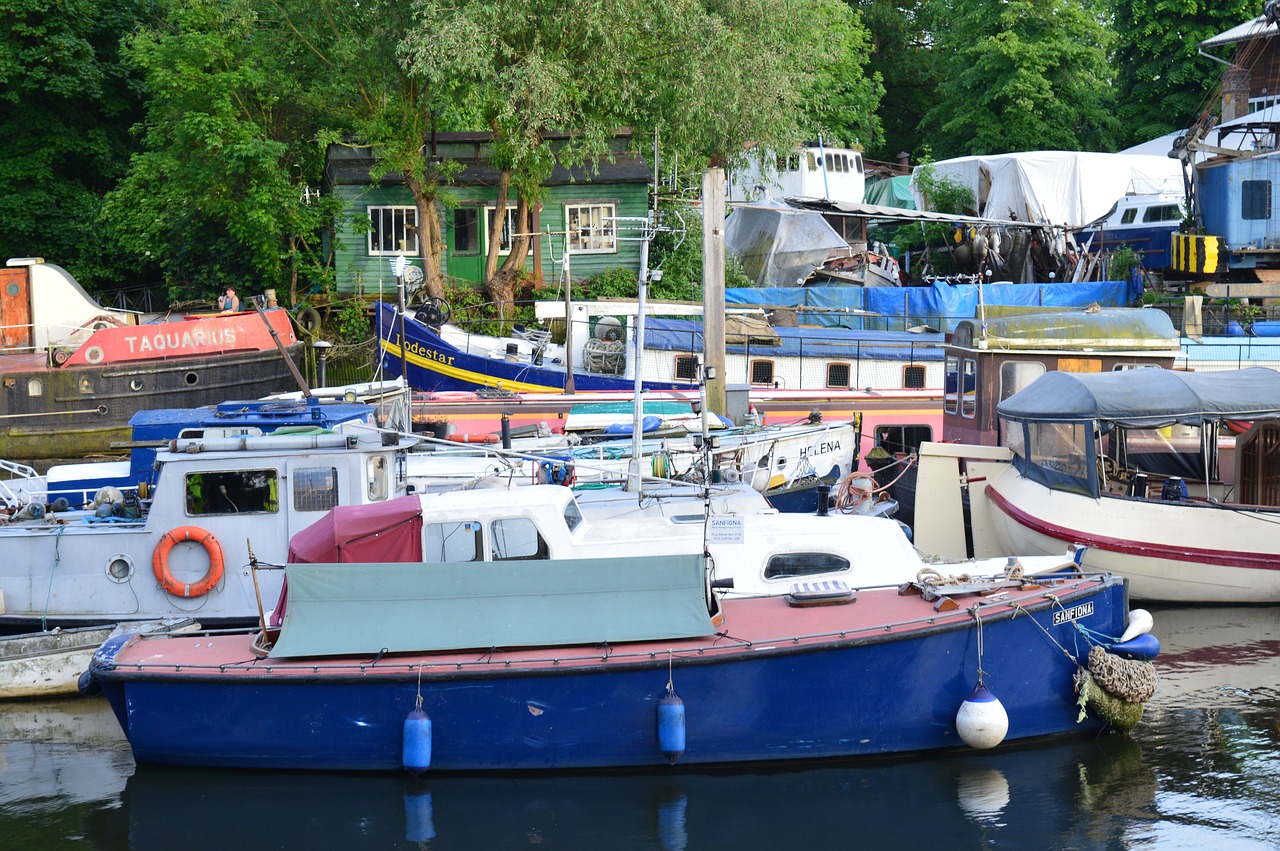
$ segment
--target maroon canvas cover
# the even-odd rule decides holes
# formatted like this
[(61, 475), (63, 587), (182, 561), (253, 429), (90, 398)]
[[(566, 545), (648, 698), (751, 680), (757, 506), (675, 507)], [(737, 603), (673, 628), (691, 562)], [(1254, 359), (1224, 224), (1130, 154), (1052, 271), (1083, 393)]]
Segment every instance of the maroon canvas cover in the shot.
[[(292, 536), (287, 563), (357, 563), (380, 562), (420, 562), (422, 558), (422, 519), (420, 498), (414, 494), (381, 502), (364, 505), (335, 507), (316, 523)], [(271, 620), (271, 626), (278, 626), (282, 621), (287, 599), (287, 583), (286, 579)]]

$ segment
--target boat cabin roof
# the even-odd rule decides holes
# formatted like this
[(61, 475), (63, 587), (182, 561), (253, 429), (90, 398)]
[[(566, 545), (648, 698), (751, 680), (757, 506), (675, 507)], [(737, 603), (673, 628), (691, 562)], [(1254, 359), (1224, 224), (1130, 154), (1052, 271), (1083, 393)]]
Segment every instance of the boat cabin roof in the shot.
[(1158, 428), (1174, 424), (1197, 425), (1225, 420), (1247, 420), (1280, 418), (1280, 372), (1267, 368), (1257, 367), (1248, 369), (1199, 373), (1147, 368), (1100, 373), (1048, 372), (998, 405), (998, 413), (1004, 419), (1021, 422), (1082, 423), (1104, 421), (1132, 428)]

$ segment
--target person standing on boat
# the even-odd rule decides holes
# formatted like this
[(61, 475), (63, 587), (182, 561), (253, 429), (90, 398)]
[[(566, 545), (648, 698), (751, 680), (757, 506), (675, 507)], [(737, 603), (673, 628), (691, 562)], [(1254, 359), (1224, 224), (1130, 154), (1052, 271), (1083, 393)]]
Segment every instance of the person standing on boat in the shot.
[(240, 311), (240, 301), (233, 286), (227, 286), (223, 295), (218, 298), (218, 304), (219, 308), (222, 313), (231, 313)]

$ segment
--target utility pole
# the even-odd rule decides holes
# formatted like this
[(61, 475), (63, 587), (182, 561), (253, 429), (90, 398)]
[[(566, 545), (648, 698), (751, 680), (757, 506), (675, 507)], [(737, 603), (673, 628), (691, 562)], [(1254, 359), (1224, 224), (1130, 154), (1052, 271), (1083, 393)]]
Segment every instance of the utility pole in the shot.
[(706, 380), (707, 405), (709, 410), (723, 417), (727, 414), (725, 374), (725, 252), (724, 213), (726, 201), (725, 194), (725, 174), (722, 168), (711, 168), (704, 173), (702, 186), (703, 240), (703, 300), (704, 368)]

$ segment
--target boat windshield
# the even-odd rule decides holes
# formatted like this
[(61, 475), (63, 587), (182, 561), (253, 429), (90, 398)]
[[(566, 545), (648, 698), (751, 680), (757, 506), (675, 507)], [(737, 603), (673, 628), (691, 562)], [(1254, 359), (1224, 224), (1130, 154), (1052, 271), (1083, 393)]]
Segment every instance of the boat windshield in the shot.
[(1005, 436), (1005, 444), (1014, 454), (1014, 463), (1023, 475), (1053, 489), (1094, 496), (1098, 496), (1098, 481), (1095, 463), (1091, 463), (1096, 457), (1096, 435), (1088, 423), (1027, 423), (1002, 420), (1002, 432)]

